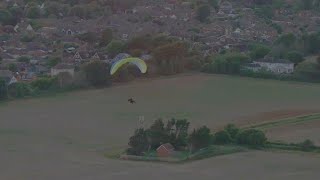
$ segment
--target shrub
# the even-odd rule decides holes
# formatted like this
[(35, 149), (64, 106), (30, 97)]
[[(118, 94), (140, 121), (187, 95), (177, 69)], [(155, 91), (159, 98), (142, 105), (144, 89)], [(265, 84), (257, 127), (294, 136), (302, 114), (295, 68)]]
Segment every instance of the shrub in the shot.
[(213, 138), (214, 144), (228, 144), (232, 142), (232, 139), (230, 135), (227, 131), (223, 130), (221, 131), (220, 131), (216, 133), (215, 134)]
[(146, 131), (142, 128), (136, 130), (133, 136), (131, 136), (128, 145), (131, 147), (127, 149), (126, 153), (130, 155), (143, 155), (143, 153), (147, 151), (149, 146), (148, 139), (147, 140), (147, 135)]
[(25, 33), (21, 36), (20, 40), (23, 42), (32, 42), (35, 38), (36, 37), (32, 34)]
[(134, 57), (140, 57), (143, 53), (144, 52), (140, 49), (134, 49), (130, 51), (130, 55)]
[(311, 151), (316, 147), (312, 141), (308, 139), (300, 143), (299, 144), (299, 145), (303, 151)]
[(260, 131), (261, 130), (251, 129), (247, 129), (249, 130), (245, 130), (239, 133), (237, 137), (237, 143), (242, 145), (246, 145), (254, 147), (262, 147), (266, 144), (267, 140), (266, 136), (265, 136), (264, 132)]

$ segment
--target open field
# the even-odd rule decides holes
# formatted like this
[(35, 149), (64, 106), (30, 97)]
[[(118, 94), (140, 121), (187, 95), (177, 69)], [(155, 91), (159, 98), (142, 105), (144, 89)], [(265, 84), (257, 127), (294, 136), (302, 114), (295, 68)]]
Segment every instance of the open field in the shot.
[[(231, 122), (241, 125), (245, 125), (276, 118), (280, 118), (320, 111), (320, 85), (243, 78), (237, 77), (206, 75), (197, 75), (168, 78), (151, 81), (143, 80), (106, 89), (83, 91), (51, 97), (16, 101), (0, 104), (0, 179), (13, 180), (30, 179), (34, 180), (41, 179), (96, 180), (112, 178), (117, 179), (128, 179), (128, 177), (145, 178), (146, 174), (154, 174), (154, 179), (193, 179), (197, 177), (203, 179), (211, 179), (215, 177), (221, 179), (282, 179), (316, 179), (320, 174), (317, 168), (320, 164), (320, 157), (311, 155), (253, 152), (218, 157), (181, 165), (170, 165), (112, 160), (103, 158), (103, 152), (116, 150), (126, 147), (128, 139), (138, 125), (138, 115), (145, 116), (145, 127), (158, 117), (178, 117), (190, 119), (194, 127), (206, 125), (213, 129), (218, 129)], [(133, 105), (127, 103), (128, 97), (133, 97), (138, 103)], [(271, 118), (265, 119), (266, 113)]]

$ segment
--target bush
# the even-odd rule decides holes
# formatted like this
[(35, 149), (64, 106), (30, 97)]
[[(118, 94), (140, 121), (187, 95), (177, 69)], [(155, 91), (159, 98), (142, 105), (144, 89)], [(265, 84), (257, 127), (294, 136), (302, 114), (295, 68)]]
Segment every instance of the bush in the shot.
[(210, 15), (210, 6), (206, 5), (200, 5), (202, 6), (198, 7), (197, 12), (197, 19), (201, 22), (205, 22), (208, 18)]
[(311, 151), (316, 147), (312, 141), (308, 139), (298, 144), (301, 148), (303, 152), (304, 151)]
[(267, 140), (266, 136), (265, 136), (264, 132), (260, 131), (261, 130), (251, 129), (247, 129), (249, 130), (245, 130), (239, 133), (237, 137), (237, 143), (242, 145), (246, 145), (254, 147), (262, 147), (266, 144)]
[(34, 90), (35, 89), (39, 90), (44, 91), (50, 90), (52, 87), (53, 89), (56, 84), (56, 78), (46, 77), (42, 77), (44, 78), (40, 78), (30, 83)]
[(134, 50), (130, 50), (130, 55), (134, 57), (139, 57), (143, 54), (143, 50), (139, 49), (132, 49)]
[(34, 91), (30, 85), (30, 84), (25, 83), (21, 82), (16, 82), (18, 83), (11, 84), (8, 88), (8, 92), (10, 97), (19, 98), (25, 97), (33, 95)]
[(223, 130), (224, 131), (220, 131), (216, 133), (215, 134), (213, 138), (214, 145), (215, 144), (228, 144), (232, 142), (232, 139), (230, 135), (227, 131)]
[(137, 129), (132, 137), (131, 136), (128, 145), (131, 147), (127, 149), (126, 153), (130, 155), (143, 155), (143, 153), (147, 151), (149, 146), (148, 139), (147, 140), (147, 135), (146, 131), (143, 128)]

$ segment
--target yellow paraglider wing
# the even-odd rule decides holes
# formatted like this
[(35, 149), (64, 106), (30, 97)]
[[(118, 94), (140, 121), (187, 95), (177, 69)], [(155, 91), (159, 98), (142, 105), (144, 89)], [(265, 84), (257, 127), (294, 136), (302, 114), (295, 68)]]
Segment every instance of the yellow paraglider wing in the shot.
[(133, 57), (129, 58), (125, 58), (118, 61), (113, 64), (110, 70), (110, 74), (112, 75), (117, 72), (117, 70), (125, 64), (127, 63), (131, 63), (134, 64), (140, 69), (141, 73), (146, 73), (147, 69), (147, 67), (146, 63), (142, 60), (138, 58), (134, 58)]

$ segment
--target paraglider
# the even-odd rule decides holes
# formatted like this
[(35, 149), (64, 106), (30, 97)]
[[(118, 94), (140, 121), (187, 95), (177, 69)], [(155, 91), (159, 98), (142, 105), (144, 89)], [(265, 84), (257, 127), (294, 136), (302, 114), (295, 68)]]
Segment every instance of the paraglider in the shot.
[(128, 99), (128, 102), (132, 104), (136, 103), (134, 99), (133, 101), (133, 98), (129, 98), (131, 99)]
[(125, 58), (118, 61), (113, 64), (110, 70), (110, 74), (112, 75), (116, 73), (123, 65), (127, 63), (131, 63), (135, 65), (139, 68), (141, 73), (146, 73), (147, 69), (147, 65), (146, 65), (145, 61), (144, 61), (141, 59), (133, 57), (128, 57), (130, 58)]

